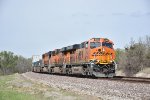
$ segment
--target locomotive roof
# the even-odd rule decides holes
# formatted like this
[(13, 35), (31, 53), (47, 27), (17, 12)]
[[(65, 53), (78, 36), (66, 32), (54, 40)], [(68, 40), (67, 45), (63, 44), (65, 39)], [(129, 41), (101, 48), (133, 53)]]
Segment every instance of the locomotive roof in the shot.
[(104, 41), (108, 42), (108, 41), (112, 43), (114, 43), (112, 41), (106, 38), (91, 38), (90, 40), (82, 42), (79, 44), (74, 44), (69, 46), (63, 47), (60, 49), (54, 49), (53, 51), (49, 51), (49, 52), (43, 54), (43, 55), (47, 54), (51, 54), (55, 52), (62, 52), (75, 49), (79, 49), (81, 47), (81, 43), (82, 44), (89, 41), (99, 41), (103, 42)]

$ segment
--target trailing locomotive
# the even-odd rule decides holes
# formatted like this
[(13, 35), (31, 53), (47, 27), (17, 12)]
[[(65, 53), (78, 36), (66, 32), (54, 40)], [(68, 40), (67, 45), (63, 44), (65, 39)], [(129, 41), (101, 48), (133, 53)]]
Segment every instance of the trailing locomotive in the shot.
[(42, 55), (42, 61), (37, 61), (33, 62), (33, 71), (38, 72), (59, 73), (62, 74), (69, 74), (67, 75), (75, 74), (79, 74), (88, 76), (103, 77), (111, 77), (115, 76), (115, 70), (116, 64), (114, 60), (115, 58), (115, 52), (113, 48), (113, 44), (114, 45), (112, 41), (106, 38), (92, 38), (91, 40), (85, 41), (80, 44), (75, 44), (70, 46), (64, 47), (60, 49), (55, 49), (54, 51), (50, 51)]

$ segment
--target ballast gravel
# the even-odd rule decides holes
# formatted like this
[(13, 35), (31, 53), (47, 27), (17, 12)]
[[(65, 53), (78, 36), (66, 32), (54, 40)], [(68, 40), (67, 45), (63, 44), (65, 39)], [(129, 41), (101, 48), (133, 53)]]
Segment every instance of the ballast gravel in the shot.
[(26, 72), (28, 73), (23, 73), (22, 76), (33, 81), (38, 82), (51, 86), (51, 87), (64, 89), (70, 91), (76, 92), (79, 94), (85, 94), (95, 96), (100, 98), (104, 100), (150, 100), (150, 84), (138, 83), (134, 83), (117, 81), (98, 79), (83, 78), (64, 76), (57, 75), (45, 74), (30, 72)]

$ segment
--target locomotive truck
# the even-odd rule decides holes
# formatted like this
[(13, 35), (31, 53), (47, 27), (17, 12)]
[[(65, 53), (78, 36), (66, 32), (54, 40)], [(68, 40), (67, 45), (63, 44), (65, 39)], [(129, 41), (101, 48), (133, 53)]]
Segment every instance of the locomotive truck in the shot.
[(41, 72), (56, 73), (70, 75), (78, 74), (87, 76), (104, 77), (111, 77), (115, 76), (116, 63), (115, 62), (115, 52), (113, 46), (114, 45), (112, 41), (106, 38), (93, 38), (91, 39), (83, 42), (79, 44), (76, 44), (61, 48), (62, 49), (56, 49), (52, 51), (47, 52), (42, 55), (42, 60), (34, 61), (32, 65), (34, 73), (35, 72)]

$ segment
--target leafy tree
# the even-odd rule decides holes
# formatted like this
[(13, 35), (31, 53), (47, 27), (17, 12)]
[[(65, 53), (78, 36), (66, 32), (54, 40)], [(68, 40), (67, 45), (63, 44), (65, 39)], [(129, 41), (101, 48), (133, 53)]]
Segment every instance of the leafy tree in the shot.
[(10, 51), (6, 52), (8, 51), (3, 51), (1, 52), (0, 53), (0, 67), (2, 71), (3, 75), (4, 74), (12, 72), (13, 68), (15, 67), (17, 63), (18, 57), (11, 52)]
[(9, 51), (3, 51), (1, 52), (0, 53), (0, 74), (4, 74), (3, 75), (7, 74), (18, 73), (22, 73), (28, 71), (32, 70), (31, 69), (32, 63), (32, 59), (28, 58), (30, 59), (27, 59), (21, 56), (13, 55), (15, 54)]

